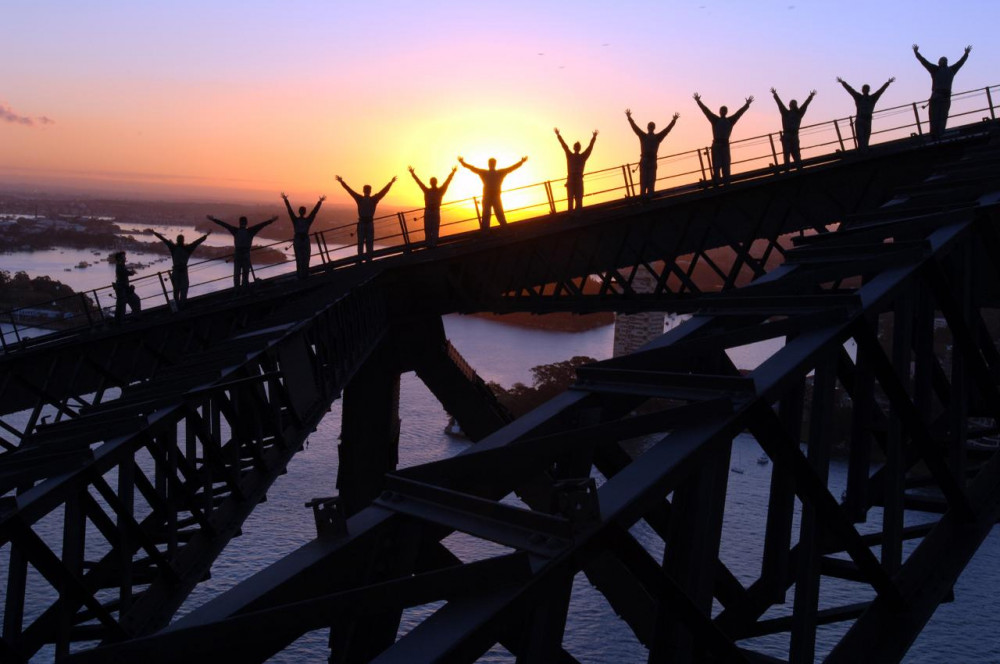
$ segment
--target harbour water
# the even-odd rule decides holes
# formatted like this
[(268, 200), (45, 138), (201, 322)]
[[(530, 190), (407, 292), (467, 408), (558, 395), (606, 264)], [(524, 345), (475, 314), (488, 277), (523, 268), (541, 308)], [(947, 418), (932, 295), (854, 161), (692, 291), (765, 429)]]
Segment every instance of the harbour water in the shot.
[[(316, 534), (311, 512), (303, 504), (314, 497), (335, 495), (340, 409), (338, 401), (309, 441), (307, 448), (290, 463), (287, 474), (279, 478), (265, 501), (244, 524), (242, 536), (232, 541), (213, 566), (211, 579), (199, 585), (180, 611), (182, 615), (309, 541)], [(994, 626), (1000, 612), (996, 569), (1000, 561), (1000, 535), (992, 532), (955, 587), (956, 602), (941, 606), (907, 655), (906, 662), (1000, 662), (1000, 633)], [(530, 367), (583, 355), (601, 359), (610, 356), (612, 344), (611, 326), (573, 334), (515, 327), (477, 318), (449, 316), (444, 319), (447, 336), (484, 378), (509, 386), (515, 382), (531, 383)], [(729, 474), (730, 493), (726, 508), (726, 535), (722, 543), (722, 559), (745, 585), (757, 577), (761, 538), (766, 512), (766, 498), (772, 466), (754, 463), (762, 452), (750, 436), (740, 436), (733, 446), (732, 467), (738, 471)], [(648, 653), (581, 574), (574, 585), (570, 609), (571, 617), (564, 641), (567, 650), (584, 663), (642, 662)], [(407, 374), (401, 379), (401, 416), (400, 465), (409, 466), (453, 455), (469, 444), (443, 433), (449, 417), (415, 375)], [(68, 267), (91, 256), (87, 251), (53, 250), (60, 253), (7, 254), (0, 257), (0, 269), (33, 273), (56, 262)], [(327, 654), (325, 630), (303, 636), (294, 646), (272, 659), (276, 662), (325, 662)], [(72, 272), (74, 279), (62, 279), (76, 288), (93, 288), (83, 279), (110, 283), (111, 267), (104, 264)], [(744, 348), (734, 359), (741, 368), (753, 367), (774, 348)], [(447, 541), (460, 557), (482, 555), (479, 545), (455, 536)], [(843, 632), (843, 626), (821, 628), (818, 649), (825, 653)], [(836, 459), (830, 472), (834, 496), (846, 485), (846, 465)], [(823, 581), (830, 603), (846, 597), (849, 587), (845, 582)], [(639, 525), (632, 530), (657, 558), (662, 554), (653, 535)], [(753, 643), (778, 655), (788, 644), (773, 636)], [(405, 614), (404, 632), (434, 607), (420, 607)], [(514, 658), (501, 649), (494, 649), (482, 661), (513, 662)], [(0, 587), (6, 588), (6, 560), (0, 560)], [(27, 613), (37, 612), (49, 598), (38, 597)], [(45, 650), (35, 661), (50, 661), (52, 652)], [(205, 267), (226, 274), (227, 265)], [(59, 280), (64, 273), (59, 270), (46, 273)]]

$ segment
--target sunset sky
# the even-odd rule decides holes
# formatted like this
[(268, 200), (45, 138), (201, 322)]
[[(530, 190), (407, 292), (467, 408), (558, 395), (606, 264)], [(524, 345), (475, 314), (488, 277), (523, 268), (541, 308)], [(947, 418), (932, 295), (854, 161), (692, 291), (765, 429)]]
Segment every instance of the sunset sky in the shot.
[[(401, 179), (385, 201), (400, 205), (418, 204), (421, 195), (405, 171), (411, 163), (422, 177), (446, 176), (459, 154), (475, 165), (494, 155), (502, 167), (528, 154), (527, 165), (508, 179), (509, 187), (560, 177), (566, 165), (551, 128), (558, 126), (571, 144), (601, 130), (588, 170), (636, 161), (639, 148), (623, 114), (630, 107), (641, 127), (653, 119), (662, 128), (676, 110), (682, 116), (661, 148), (661, 156), (710, 143), (709, 126), (690, 97), (697, 90), (711, 108), (737, 108), (749, 94), (757, 100), (735, 131), (734, 140), (776, 130), (781, 123), (768, 89), (775, 85), (786, 101), (819, 90), (805, 123), (847, 116), (854, 104), (835, 81), (838, 74), (857, 87), (898, 77), (879, 105), (892, 106), (927, 97), (931, 80), (911, 54), (914, 41), (932, 62), (944, 54), (954, 63), (967, 43), (974, 45), (970, 60), (956, 78), (955, 92), (1000, 83), (999, 4), (994, 0), (955, 2), (804, 2), (800, 0), (589, 1), (427, 2), (235, 1), (37, 0), (4, 4), (0, 34), (0, 187), (43, 191), (62, 186), (99, 193), (196, 199), (271, 200), (284, 190), (296, 199), (328, 194), (333, 201), (349, 201), (333, 178), (338, 173), (356, 188), (367, 182), (379, 188), (395, 174)], [(479, 178), (460, 170), (448, 199), (477, 193)]]

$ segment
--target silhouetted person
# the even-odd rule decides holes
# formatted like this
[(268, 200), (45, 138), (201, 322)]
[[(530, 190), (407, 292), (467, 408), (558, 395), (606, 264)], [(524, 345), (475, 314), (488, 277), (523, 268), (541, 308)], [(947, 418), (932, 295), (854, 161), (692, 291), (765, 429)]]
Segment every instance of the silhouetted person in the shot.
[(508, 167), (501, 169), (496, 169), (496, 159), (491, 157), (488, 161), (488, 169), (481, 169), (467, 164), (460, 155), (457, 159), (461, 165), (480, 176), (483, 183), (483, 192), (482, 196), (483, 206), (482, 217), (480, 222), (482, 231), (490, 228), (491, 214), (495, 212), (499, 225), (507, 225), (501, 199), (502, 182), (506, 175), (523, 165), (528, 160), (526, 155), (520, 161)]
[(435, 247), (439, 236), (440, 222), (440, 209), (443, 198), (458, 168), (454, 166), (449, 175), (441, 186), (438, 186), (436, 177), (431, 177), (427, 187), (417, 176), (411, 165), (408, 170), (418, 186), (423, 190), (425, 203), (424, 218), (425, 245), (429, 247)]
[(657, 165), (657, 154), (661, 142), (676, 124), (679, 114), (675, 112), (669, 125), (659, 133), (655, 132), (655, 123), (650, 121), (647, 125), (647, 132), (642, 132), (632, 118), (630, 109), (626, 109), (625, 113), (632, 130), (640, 140), (641, 150), (639, 167), (640, 173), (640, 195), (652, 194), (655, 188)]
[(787, 109), (774, 88), (770, 89), (781, 114), (782, 120), (782, 128), (781, 141), (783, 149), (783, 159), (785, 167), (789, 167), (791, 161), (795, 161), (796, 167), (801, 168), (801, 159), (799, 133), (802, 119), (816, 93), (815, 89), (811, 92), (800, 108), (796, 100), (791, 100)]
[(971, 45), (966, 47), (963, 56), (953, 66), (948, 66), (948, 61), (946, 57), (941, 57), (936, 66), (920, 55), (918, 44), (912, 44), (913, 52), (918, 60), (930, 74), (932, 78), (932, 92), (929, 103), (930, 137), (939, 139), (943, 134), (946, 127), (951, 100), (952, 83), (955, 75), (966, 61), (971, 50)]
[(371, 185), (363, 185), (363, 194), (359, 194), (350, 188), (338, 174), (335, 178), (354, 199), (358, 209), (357, 239), (358, 257), (367, 256), (366, 261), (372, 260), (374, 241), (374, 216), (377, 204), (387, 193), (396, 179), (395, 175), (376, 195), (371, 195)]
[(254, 236), (265, 227), (277, 220), (276, 216), (248, 228), (248, 219), (244, 216), (239, 218), (239, 226), (233, 226), (208, 214), (208, 219), (229, 231), (234, 236), (234, 271), (233, 278), (235, 287), (246, 286), (249, 282), (249, 274), (251, 266), (250, 253)]
[(719, 116), (712, 113), (701, 101), (700, 94), (695, 93), (693, 97), (712, 125), (713, 141), (711, 146), (712, 166), (712, 178), (717, 182), (727, 182), (730, 176), (731, 158), (729, 142), (733, 127), (754, 100), (753, 96), (747, 97), (744, 105), (735, 113), (731, 116), (727, 116), (728, 110), (726, 106), (720, 107)]
[(567, 203), (569, 211), (582, 208), (584, 190), (583, 179), (586, 162), (592, 152), (598, 133), (595, 129), (587, 149), (581, 152), (581, 143), (577, 141), (573, 146), (573, 151), (570, 150), (556, 127), (554, 131), (565, 154), (567, 162), (567, 177), (565, 186), (567, 190)]
[(837, 80), (853, 98), (856, 104), (855, 133), (858, 150), (867, 150), (871, 133), (873, 112), (878, 100), (895, 78), (893, 76), (875, 92), (870, 94), (870, 87), (867, 83), (863, 85), (860, 94), (841, 78), (837, 76)]
[(134, 288), (129, 282), (129, 277), (134, 275), (134, 270), (128, 268), (125, 261), (126, 255), (124, 251), (115, 253), (115, 279), (113, 287), (116, 297), (115, 320), (119, 324), (124, 320), (126, 304), (134, 315), (141, 311), (141, 301)]
[(293, 242), (293, 247), (296, 263), (296, 272), (297, 278), (302, 279), (308, 278), (310, 256), (311, 252), (309, 238), (309, 230), (326, 196), (321, 196), (311, 212), (306, 216), (306, 206), (300, 206), (296, 217), (286, 194), (282, 192), (281, 196), (285, 204), (294, 229)]
[(153, 234), (167, 246), (172, 258), (171, 280), (173, 285), (173, 294), (176, 308), (179, 310), (186, 302), (189, 287), (188, 264), (190, 258), (195, 249), (207, 238), (210, 233), (205, 234), (189, 244), (185, 244), (184, 234), (177, 235), (176, 244), (154, 230)]

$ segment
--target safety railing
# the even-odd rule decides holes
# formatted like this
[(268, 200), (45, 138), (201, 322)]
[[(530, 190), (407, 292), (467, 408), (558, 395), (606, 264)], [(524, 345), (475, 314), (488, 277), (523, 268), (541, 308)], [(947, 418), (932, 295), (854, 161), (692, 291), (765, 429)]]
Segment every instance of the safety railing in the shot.
[[(0, 351), (29, 346), (28, 338), (52, 331), (107, 324), (114, 320), (115, 294), (111, 285), (60, 299), (46, 301), (0, 313)], [(655, 196), (673, 195), (712, 184), (711, 151), (707, 147), (659, 157)], [(505, 190), (503, 196), (507, 224), (555, 214), (567, 208), (564, 177)], [(782, 167), (781, 131), (730, 142), (732, 182), (771, 175)], [(423, 228), (423, 208), (386, 214), (375, 219), (375, 259), (404, 254), (426, 247)], [(803, 165), (856, 149), (854, 116), (803, 126), (799, 134)], [(588, 206), (633, 198), (639, 194), (637, 162), (584, 173), (584, 200)], [(926, 101), (878, 109), (873, 115), (870, 145), (928, 133)], [(311, 266), (323, 266), (331, 270), (358, 264), (362, 259), (357, 250), (356, 223), (349, 223), (312, 234)], [(478, 196), (443, 203), (438, 244), (445, 245), (477, 235), (483, 214)], [(953, 94), (948, 121), (961, 125), (996, 119), (1000, 94), (1000, 84)], [(160, 271), (131, 280), (144, 310), (157, 306), (171, 306), (170, 271)], [(211, 271), (217, 274), (202, 280), (190, 279), (189, 297), (224, 289), (233, 276), (220, 274), (218, 258), (191, 263), (188, 275)], [(251, 267), (251, 280), (295, 273), (294, 260), (286, 255), (285, 261)], [(267, 248), (280, 250), (291, 246), (290, 238), (254, 247), (254, 252)]]

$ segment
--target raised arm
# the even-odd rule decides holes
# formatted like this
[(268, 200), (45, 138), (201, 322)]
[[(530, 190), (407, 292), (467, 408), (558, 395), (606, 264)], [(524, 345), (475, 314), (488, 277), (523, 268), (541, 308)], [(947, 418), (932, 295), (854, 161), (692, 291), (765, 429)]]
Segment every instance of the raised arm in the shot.
[(713, 121), (717, 119), (717, 116), (710, 110), (708, 108), (701, 100), (701, 97), (699, 93), (694, 93), (693, 97), (697, 104), (709, 121)]
[(392, 185), (392, 184), (398, 179), (394, 176), (379, 192), (372, 196), (373, 200), (377, 202), (383, 198), (388, 192)]
[(962, 57), (953, 65), (950, 68), (953, 73), (955, 73), (964, 65), (967, 60), (973, 46), (969, 45), (965, 49)]
[(571, 154), (570, 149), (562, 137), (557, 127), (553, 129), (561, 146), (564, 151), (567, 155)]
[(168, 249), (172, 244), (172, 242), (162, 235), (156, 231), (152, 231), (152, 234), (158, 238), (162, 242), (167, 245)]
[[(780, 97), (773, 86), (770, 90), (772, 94), (774, 99), (778, 106), (780, 111), (783, 115), (788, 112)], [(735, 122), (735, 116), (734, 119)]]
[(205, 241), (210, 234), (210, 232), (203, 235), (189, 244), (189, 251), (192, 251), (198, 246)]
[(457, 167), (453, 167), (450, 173), (444, 182), (439, 187), (442, 197), (450, 184), (454, 176), (457, 171)]
[(347, 184), (341, 177), (338, 175), (334, 177), (339, 184), (357, 201), (363, 197), (351, 188)]
[(283, 191), (280, 195), (284, 203), (289, 216), (293, 221), (296, 219), (296, 216), (286, 194)]
[[(859, 93), (840, 77), (837, 77), (837, 82), (839, 82), (850, 95), (857, 101), (862, 95)], [(886, 86), (883, 86), (883, 90), (888, 84), (887, 82)]]
[(210, 215), (207, 215), (207, 219), (221, 226), (227, 230), (232, 233), (238, 229), (236, 227), (229, 224)]
[(312, 210), (309, 214), (307, 218), (312, 222), (320, 209), (323, 202), (325, 201), (326, 197), (325, 195), (321, 195), (318, 200), (316, 204)]
[(598, 130), (593, 130), (592, 137), (587, 147), (582, 153), (584, 159), (590, 158), (589, 157), (595, 144), (598, 133)]
[(409, 165), (408, 170), (414, 180), (425, 194), (428, 190), (428, 189), (416, 174), (414, 168)]
[(634, 121), (632, 117), (630, 109), (626, 109), (625, 113), (627, 117), (629, 123), (633, 131), (637, 136), (642, 137), (644, 134)]
[(521, 160), (510, 166), (503, 169), (497, 169), (497, 172), (501, 173), (505, 175), (521, 167), (529, 158), (525, 155)]
[(878, 99), (885, 91), (889, 86), (889, 85), (895, 81), (895, 77), (890, 77), (877, 91), (872, 94), (873, 99), (877, 101)]
[(679, 117), (679, 113), (675, 112), (670, 123), (667, 126), (667, 127), (656, 134), (658, 140), (662, 140), (674, 127)]
[(812, 90), (809, 95), (804, 102), (800, 107), (800, 113), (804, 115), (809, 105), (815, 96), (816, 94), (816, 90)]
[(915, 55), (918, 60), (927, 71), (933, 75), (937, 68), (937, 66), (933, 64), (924, 58), (919, 52), (919, 48), (917, 44), (913, 44), (912, 48)]
[(458, 161), (462, 166), (475, 173), (480, 176), (485, 170), (470, 165), (464, 161), (463, 157), (459, 156)]
[(738, 121), (740, 117), (744, 114), (754, 100), (754, 98), (751, 94), (746, 100), (744, 105), (735, 113), (731, 117), (733, 125)]
[(248, 228), (251, 234), (254, 235), (267, 226), (275, 222), (278, 218), (276, 215), (266, 220)]

